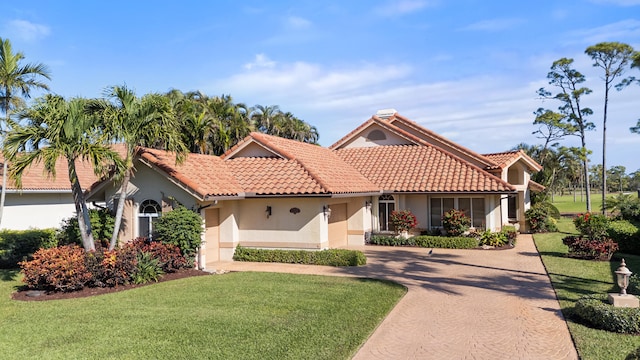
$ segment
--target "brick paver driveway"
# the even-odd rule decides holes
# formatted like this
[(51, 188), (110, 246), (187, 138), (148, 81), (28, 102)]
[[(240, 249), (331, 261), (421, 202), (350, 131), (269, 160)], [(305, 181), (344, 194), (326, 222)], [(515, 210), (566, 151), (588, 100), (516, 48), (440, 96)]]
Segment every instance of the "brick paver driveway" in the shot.
[(392, 280), (407, 286), (408, 292), (356, 354), (354, 359), (564, 359), (578, 359), (577, 354), (547, 275), (530, 235), (521, 235), (515, 248), (507, 250), (458, 250), (436, 249), (429, 255), (429, 249), (409, 248), (363, 247), (368, 259), (368, 266), (353, 268), (339, 268), (297, 265), (221, 262), (208, 264), (208, 268), (228, 270), (268, 271), (345, 276), (358, 276)]

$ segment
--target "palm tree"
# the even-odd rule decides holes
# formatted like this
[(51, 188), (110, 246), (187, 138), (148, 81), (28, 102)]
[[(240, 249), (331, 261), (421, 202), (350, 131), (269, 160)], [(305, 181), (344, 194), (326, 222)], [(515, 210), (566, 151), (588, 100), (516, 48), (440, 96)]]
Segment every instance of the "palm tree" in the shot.
[(179, 125), (174, 114), (167, 97), (156, 94), (149, 94), (140, 98), (135, 95), (134, 91), (124, 86), (114, 86), (107, 89), (106, 93), (108, 100), (94, 102), (91, 106), (93, 112), (102, 118), (105, 130), (113, 142), (123, 144), (126, 148), (123, 173), (119, 174), (122, 178), (113, 234), (109, 247), (110, 251), (116, 246), (126, 199), (128, 185), (134, 170), (133, 160), (138, 146), (143, 146), (162, 149), (175, 152), (177, 156), (177, 161), (183, 161), (188, 151), (185, 146), (179, 130)]
[[(0, 125), (0, 133), (5, 134), (11, 123), (11, 110), (22, 106), (24, 103), (23, 99), (14, 95), (19, 92), (24, 98), (29, 98), (31, 89), (43, 89), (48, 90), (48, 86), (44, 83), (38, 80), (41, 76), (50, 80), (49, 70), (44, 64), (19, 64), (24, 58), (23, 52), (13, 53), (12, 47), (9, 40), (0, 38), (0, 109), (5, 112), (4, 126)], [(3, 160), (2, 187), (0, 191), (0, 222), (1, 224), (5, 201), (6, 185), (8, 162)]]
[(83, 244), (86, 251), (95, 251), (95, 246), (89, 216), (82, 188), (76, 172), (76, 160), (90, 161), (96, 175), (104, 175), (107, 170), (112, 170), (114, 165), (118, 168), (123, 167), (118, 154), (109, 147), (108, 139), (99, 127), (100, 123), (86, 111), (87, 99), (77, 98), (67, 101), (61, 96), (47, 95), (38, 100), (33, 107), (25, 110), (20, 114), (20, 119), (29, 121), (24, 125), (16, 125), (7, 135), (3, 154), (12, 164), (9, 175), (15, 180), (16, 186), (21, 187), (22, 173), (34, 163), (42, 162), (46, 171), (56, 177), (55, 165), (58, 158), (63, 157), (67, 159), (68, 173)]

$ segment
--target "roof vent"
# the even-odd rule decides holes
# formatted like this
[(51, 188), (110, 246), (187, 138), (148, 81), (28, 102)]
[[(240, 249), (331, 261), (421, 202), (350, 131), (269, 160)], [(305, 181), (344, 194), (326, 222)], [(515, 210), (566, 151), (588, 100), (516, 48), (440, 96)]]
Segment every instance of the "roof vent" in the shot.
[(390, 109), (384, 109), (378, 110), (375, 115), (383, 119), (387, 119), (397, 113), (397, 110), (392, 108), (388, 108)]

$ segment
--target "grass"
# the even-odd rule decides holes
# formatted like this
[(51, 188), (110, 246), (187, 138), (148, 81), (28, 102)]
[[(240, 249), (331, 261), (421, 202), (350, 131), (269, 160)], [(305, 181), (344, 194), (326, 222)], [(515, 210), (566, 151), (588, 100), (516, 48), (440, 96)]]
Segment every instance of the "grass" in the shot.
[[(562, 213), (582, 213), (586, 212), (586, 199), (583, 195), (581, 200), (580, 194), (576, 194), (575, 202), (573, 194), (567, 194), (565, 195), (555, 195), (552, 202), (558, 209)], [(602, 197), (601, 193), (591, 193), (591, 200), (592, 212), (600, 212), (602, 207)], [(607, 197), (611, 196), (615, 196), (617, 194), (607, 194)]]
[(126, 291), (82, 299), (24, 302), (10, 300), (10, 294), (20, 284), (18, 271), (0, 270), (0, 353), (18, 359), (152, 359), (349, 359), (407, 290), (395, 283), (364, 279), (302, 275), (259, 273), (231, 273), (223, 275), (196, 277), (155, 284)]
[(570, 219), (562, 219), (558, 222), (559, 232), (534, 235), (535, 242), (552, 282), (564, 313), (572, 336), (581, 359), (586, 360), (596, 359), (601, 360), (609, 359), (613, 360), (623, 359), (631, 352), (640, 346), (640, 337), (636, 336), (613, 333), (588, 327), (575, 322), (571, 317), (571, 312), (575, 301), (585, 294), (601, 294), (620, 291), (614, 284), (614, 271), (619, 265), (619, 257), (624, 256), (628, 267), (633, 271), (640, 271), (640, 256), (616, 254), (611, 262), (603, 262), (573, 259), (565, 257), (568, 248), (562, 244), (562, 238), (568, 234), (576, 232)]

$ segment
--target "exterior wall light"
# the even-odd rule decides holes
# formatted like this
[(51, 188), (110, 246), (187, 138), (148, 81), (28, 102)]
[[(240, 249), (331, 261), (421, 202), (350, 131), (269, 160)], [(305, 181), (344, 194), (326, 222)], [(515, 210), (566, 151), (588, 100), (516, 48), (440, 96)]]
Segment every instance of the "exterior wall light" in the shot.
[(270, 206), (266, 206), (266, 215), (268, 219), (272, 214), (272, 207)]
[(323, 208), (323, 212), (325, 216), (326, 219), (330, 219), (329, 218), (331, 214), (331, 209), (329, 205), (324, 205)]
[(372, 206), (372, 202), (370, 201), (366, 201), (365, 204), (365, 206), (367, 210), (371, 210)]

